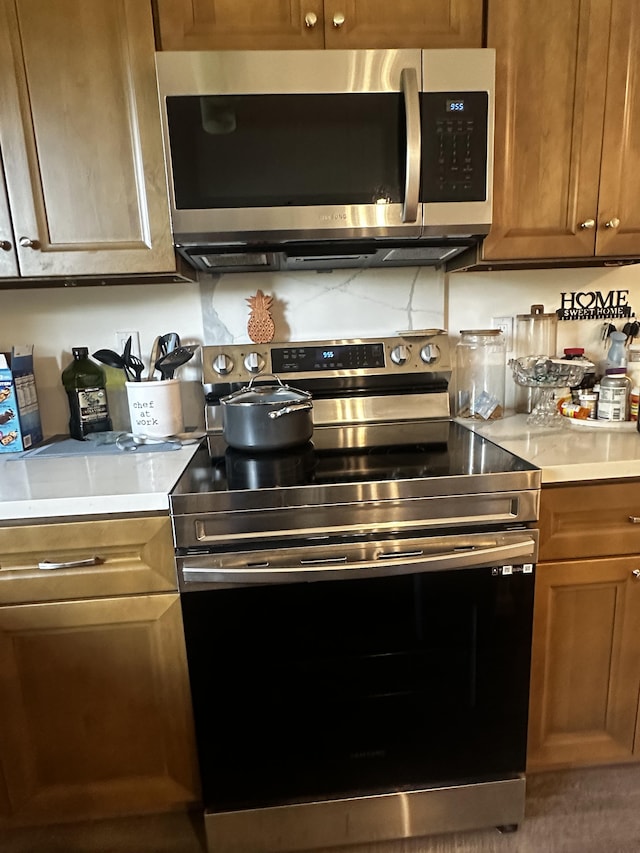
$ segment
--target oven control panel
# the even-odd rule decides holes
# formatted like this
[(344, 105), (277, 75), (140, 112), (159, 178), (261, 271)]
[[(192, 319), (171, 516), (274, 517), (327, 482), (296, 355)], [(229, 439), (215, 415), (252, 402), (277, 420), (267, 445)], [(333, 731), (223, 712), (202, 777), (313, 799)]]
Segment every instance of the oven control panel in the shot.
[(249, 381), (260, 373), (274, 374), (289, 379), (310, 379), (316, 377), (380, 376), (431, 372), (450, 375), (451, 369), (449, 339), (446, 331), (435, 329), (402, 332), (390, 337), (294, 342), (272, 342), (268, 344), (225, 344), (203, 347), (203, 384), (213, 384)]

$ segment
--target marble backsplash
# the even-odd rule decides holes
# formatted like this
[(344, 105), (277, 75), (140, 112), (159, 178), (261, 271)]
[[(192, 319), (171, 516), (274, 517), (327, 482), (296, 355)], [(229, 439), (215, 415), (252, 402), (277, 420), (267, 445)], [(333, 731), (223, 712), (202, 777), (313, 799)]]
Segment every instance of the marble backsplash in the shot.
[[(232, 274), (220, 277), (206, 276), (197, 284), (154, 284), (5, 291), (0, 316), (0, 349), (7, 351), (13, 344), (34, 343), (36, 378), (45, 435), (66, 432), (68, 419), (67, 401), (59, 376), (70, 359), (72, 346), (86, 346), (91, 350), (115, 347), (117, 330), (138, 330), (143, 360), (147, 360), (155, 335), (176, 330), (186, 344), (248, 343), (247, 323), (250, 311), (246, 300), (260, 289), (274, 298), (273, 314), (277, 340), (288, 341), (391, 335), (406, 329), (441, 328), (449, 331), (453, 348), (462, 328), (491, 328), (493, 318), (528, 313), (532, 303), (543, 303), (547, 312), (559, 308), (562, 292), (627, 289), (629, 305), (640, 310), (640, 266), (613, 268), (458, 273), (447, 275), (431, 267), (378, 270), (343, 270), (330, 273), (307, 272)], [(600, 337), (602, 321), (573, 321), (558, 323), (558, 346), (584, 346), (590, 358), (602, 358), (605, 351)], [(202, 420), (203, 404), (200, 364), (196, 358), (181, 370), (186, 423), (196, 425)], [(118, 428), (127, 428), (118, 399), (120, 377), (111, 375), (109, 389), (119, 416)]]

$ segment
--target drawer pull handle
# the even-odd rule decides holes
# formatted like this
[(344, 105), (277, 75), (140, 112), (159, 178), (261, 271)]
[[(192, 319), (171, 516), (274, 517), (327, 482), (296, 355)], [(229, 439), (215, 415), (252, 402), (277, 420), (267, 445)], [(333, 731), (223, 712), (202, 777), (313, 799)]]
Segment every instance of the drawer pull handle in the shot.
[(635, 524), (640, 524), (640, 517), (632, 516), (630, 516), (629, 519), (630, 523)]
[(635, 580), (639, 580), (640, 578), (640, 569), (634, 569), (636, 570), (632, 570), (631, 574)]
[(97, 556), (92, 556), (94, 557), (83, 559), (73, 560), (65, 562), (54, 562), (46, 560), (38, 563), (38, 568), (45, 570), (62, 569), (85, 566), (98, 565), (104, 562), (103, 559)]

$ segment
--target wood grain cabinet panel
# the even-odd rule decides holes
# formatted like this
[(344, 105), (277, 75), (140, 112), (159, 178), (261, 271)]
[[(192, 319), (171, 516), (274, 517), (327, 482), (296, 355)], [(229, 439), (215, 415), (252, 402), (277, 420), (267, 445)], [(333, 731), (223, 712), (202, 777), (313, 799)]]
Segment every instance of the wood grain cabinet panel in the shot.
[(18, 275), (18, 270), (16, 250), (5, 184), (1, 157), (0, 159), (0, 278), (14, 276)]
[(482, 261), (529, 259), (592, 259), (598, 256), (640, 256), (640, 175), (636, 166), (640, 152), (640, 5), (634, 0), (576, 0), (559, 4), (553, 0), (492, 0), (488, 5), (488, 46), (497, 49), (494, 202), (493, 226), (482, 248)]
[(57, 0), (0, 0), (0, 142), (21, 275), (26, 277), (100, 275), (175, 271), (176, 265), (171, 235), (155, 73), (153, 24), (149, 0)]
[(482, 47), (483, 0), (396, 0), (395, 4), (382, 0), (305, 0), (243, 0), (155, 0), (158, 38), (162, 50), (244, 49), (409, 48)]
[(638, 480), (544, 487), (541, 495), (539, 563), (537, 569), (534, 611), (528, 754), (527, 766), (530, 771), (640, 760), (640, 742), (637, 731), (640, 691), (640, 526), (633, 520), (639, 518), (640, 490)]
[(179, 598), (177, 592), (153, 595), (0, 607), (0, 686), (2, 722), (0, 726), (0, 778), (4, 776), (9, 809), (4, 825), (57, 822), (173, 809), (193, 804), (199, 797), (191, 713)]
[(540, 561), (629, 554), (640, 554), (640, 488), (637, 481), (629, 480), (588, 485), (567, 485), (543, 489), (540, 513), (541, 537), (539, 555)]
[[(166, 516), (150, 516), (141, 518), (129, 517), (87, 521), (78, 520), (37, 524), (0, 526), (0, 605), (21, 603), (176, 590), (177, 584), (170, 519)], [(99, 559), (98, 565), (81, 565), (55, 569), (39, 569), (38, 564), (44, 561), (58, 563), (83, 561), (94, 557)]]
[(323, 0), (243, 0), (155, 0), (159, 43), (162, 50), (227, 50), (260, 49), (266, 50), (322, 48), (324, 39), (323, 28)]
[(383, 0), (325, 0), (325, 48), (458, 48), (482, 46), (483, 3), (476, 0), (397, 0), (393, 3)]
[(625, 557), (540, 564), (537, 569), (527, 769), (532, 770), (637, 760), (635, 747), (640, 679), (640, 584), (633, 574), (640, 563), (640, 558)]

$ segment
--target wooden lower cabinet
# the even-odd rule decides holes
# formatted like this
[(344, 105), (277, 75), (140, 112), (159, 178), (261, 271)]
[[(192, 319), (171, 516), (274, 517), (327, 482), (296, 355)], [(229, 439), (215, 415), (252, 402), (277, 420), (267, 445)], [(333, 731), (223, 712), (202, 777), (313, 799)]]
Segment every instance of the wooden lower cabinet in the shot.
[(191, 714), (179, 598), (177, 593), (0, 607), (0, 690), (3, 720), (0, 729), (0, 763), (6, 786), (5, 816), (19, 823), (52, 822), (166, 810), (198, 801)]
[[(199, 801), (199, 786), (186, 655), (169, 517), (151, 515), (0, 526), (0, 828), (49, 823), (185, 809)], [(42, 560), (79, 562), (66, 568), (40, 570), (37, 563)], [(100, 554), (97, 565), (82, 565), (82, 559)]]
[(527, 769), (532, 771), (640, 760), (640, 740), (637, 734), (640, 692), (640, 541), (640, 491), (636, 482), (619, 482), (543, 489), (541, 504), (541, 559), (537, 568), (534, 618), (528, 752)]

